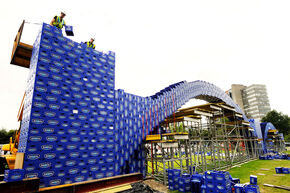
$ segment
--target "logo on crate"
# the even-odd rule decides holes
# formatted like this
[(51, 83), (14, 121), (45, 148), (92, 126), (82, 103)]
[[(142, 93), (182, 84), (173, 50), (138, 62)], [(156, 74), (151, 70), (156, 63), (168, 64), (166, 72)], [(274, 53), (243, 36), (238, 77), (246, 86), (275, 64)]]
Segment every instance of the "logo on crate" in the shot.
[(75, 176), (75, 181), (80, 182), (80, 181), (84, 181), (84, 176), (77, 176), (76, 178)]
[(46, 150), (47, 151), (53, 149), (53, 145), (42, 145), (41, 148), (42, 150)]
[(33, 178), (38, 177), (38, 173), (28, 173), (24, 176), (27, 178)]
[(40, 158), (40, 155), (38, 154), (29, 154), (28, 156), (27, 154), (27, 159), (32, 160), (36, 160)]
[(107, 172), (106, 175), (108, 177), (110, 177), (114, 175), (114, 173), (112, 172)]
[(61, 180), (60, 179), (57, 179), (49, 181), (49, 183), (51, 186), (60, 185), (61, 184)]
[(56, 113), (48, 111), (47, 110), (44, 114), (46, 115), (44, 116), (51, 117), (55, 117)]
[(109, 162), (109, 163), (114, 161), (114, 159), (112, 158), (106, 158), (106, 161)]
[(30, 147), (26, 150), (29, 152), (36, 152), (37, 150), (37, 148), (35, 147)]
[(42, 176), (45, 177), (52, 177), (54, 175), (54, 171), (44, 171), (43, 173), (42, 171)]
[(31, 140), (29, 141), (38, 142), (42, 140), (42, 137), (40, 136), (31, 136), (29, 139)]
[(65, 164), (68, 166), (72, 166), (76, 165), (76, 161), (72, 160), (68, 160), (70, 161), (66, 161)]
[(52, 78), (56, 80), (62, 80), (62, 77), (58, 75), (52, 75)]
[(57, 156), (56, 155), (55, 153), (46, 153), (45, 155), (44, 153), (44, 158), (47, 159), (53, 159)]
[(78, 92), (80, 89), (79, 87), (75, 86), (71, 86), (72, 91)]
[(41, 168), (48, 168), (52, 165), (51, 164), (50, 162), (42, 162), (44, 163), (40, 163), (39, 166)]
[(54, 167), (57, 168), (62, 168), (63, 166), (63, 164), (58, 162), (57, 165), (56, 163)]
[(73, 142), (77, 142), (80, 141), (80, 137), (74, 136), (69, 139)]
[(47, 88), (38, 86), (36, 86), (35, 89), (40, 92), (46, 92), (47, 90)]
[(70, 157), (74, 158), (79, 157), (80, 153), (78, 152), (72, 152), (68, 155), (70, 155)]
[[(57, 48), (55, 48), (55, 51), (60, 54), (64, 54), (66, 52), (64, 50)], [(54, 61), (55, 62), (59, 63), (60, 62)]]
[(75, 168), (71, 169), (70, 168), (68, 172), (70, 173), (68, 174), (77, 174), (79, 171), (79, 169)]
[(51, 104), (50, 103), (49, 108), (56, 110), (57, 110), (61, 107), (60, 106), (55, 104)]
[(43, 128), (43, 132), (49, 134), (53, 133), (54, 132), (54, 128)]
[(56, 120), (49, 120), (46, 122), (50, 125), (54, 125), (52, 126), (57, 125), (58, 125), (59, 122)]
[(72, 122), (72, 126), (78, 127), (82, 124), (80, 122)]
[(50, 36), (54, 36), (53, 33), (47, 31), (43, 31), (44, 34)]
[(56, 89), (52, 89), (50, 90), (52, 94), (59, 95), (61, 94), (61, 91)]
[(49, 101), (53, 101), (51, 102), (57, 101), (57, 97), (51, 96), (47, 95), (49, 96), (46, 96), (46, 99)]
[(22, 176), (19, 174), (15, 174), (11, 176), (11, 179), (14, 180), (20, 179)]
[(94, 157), (99, 155), (99, 152), (97, 151), (92, 151), (91, 154), (91, 156), (95, 156)]
[(61, 59), (61, 56), (54, 53), (51, 53), (51, 56), (55, 59)]
[(34, 106), (39, 108), (43, 108), (47, 105), (44, 103), (38, 102), (34, 102)]
[(114, 144), (108, 144), (105, 146), (109, 149), (110, 149), (114, 148)]
[(34, 113), (33, 111), (32, 116), (36, 117), (40, 117), (41, 115), (41, 113), (35, 112)]
[(40, 57), (39, 60), (45, 63), (49, 64), (50, 62), (50, 60), (44, 57)]
[(54, 142), (57, 141), (57, 136), (48, 136), (47, 135), (46, 140), (50, 142)]
[(66, 172), (62, 170), (57, 174), (59, 178), (60, 177), (64, 177), (66, 174)]
[(70, 144), (66, 146), (68, 148), (66, 149), (73, 150), (77, 148), (77, 145), (73, 144)]
[(72, 73), (71, 76), (77, 79), (81, 78), (81, 75), (80, 75), (76, 73)]
[(25, 167), (25, 170), (29, 172), (35, 170), (35, 166), (29, 166)]
[(102, 173), (97, 173), (96, 176), (97, 179), (103, 178), (104, 176), (104, 174)]
[(95, 159), (89, 159), (88, 162), (90, 164), (94, 164), (98, 161)]

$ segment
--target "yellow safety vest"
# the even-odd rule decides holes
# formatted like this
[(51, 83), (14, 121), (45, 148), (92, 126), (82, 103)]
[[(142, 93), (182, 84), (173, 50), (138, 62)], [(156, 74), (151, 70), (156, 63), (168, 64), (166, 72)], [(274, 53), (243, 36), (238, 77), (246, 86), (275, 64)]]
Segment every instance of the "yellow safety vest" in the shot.
[(52, 25), (60, 29), (62, 29), (65, 24), (66, 26), (64, 19), (62, 19), (62, 22), (59, 16), (58, 15), (55, 21), (56, 22), (51, 23), (54, 24)]
[(93, 43), (87, 42), (87, 47), (89, 47), (95, 49), (95, 45)]

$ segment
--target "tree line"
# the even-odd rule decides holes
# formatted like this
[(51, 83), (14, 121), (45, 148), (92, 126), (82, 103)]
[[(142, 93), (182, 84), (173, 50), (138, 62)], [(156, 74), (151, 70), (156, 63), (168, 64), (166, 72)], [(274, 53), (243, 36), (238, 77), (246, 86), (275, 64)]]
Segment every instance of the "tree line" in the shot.
[(263, 117), (261, 121), (264, 122), (270, 122), (274, 125), (277, 130), (279, 130), (279, 133), (283, 133), (285, 141), (286, 141), (290, 142), (290, 118), (288, 115), (284, 114), (281, 112), (275, 111), (277, 110), (273, 110), (269, 112), (268, 112), (265, 117)]
[(0, 144), (8, 144), (11, 136), (12, 138), (16, 130), (11, 130), (7, 131), (6, 129), (2, 128), (0, 131)]

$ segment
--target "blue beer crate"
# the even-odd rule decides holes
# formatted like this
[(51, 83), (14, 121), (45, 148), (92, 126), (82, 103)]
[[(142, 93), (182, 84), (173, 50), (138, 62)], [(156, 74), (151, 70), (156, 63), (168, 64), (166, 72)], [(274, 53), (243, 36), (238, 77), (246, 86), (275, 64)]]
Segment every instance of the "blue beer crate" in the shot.
[(279, 174), (283, 173), (282, 167), (276, 167), (275, 170), (277, 174)]
[(24, 178), (25, 174), (25, 170), (23, 169), (15, 169), (11, 170), (5, 170), (4, 177), (4, 181), (7, 182), (21, 181)]
[(289, 174), (290, 172), (290, 168), (284, 168), (283, 166), (282, 170), (283, 174)]
[(191, 189), (193, 193), (200, 193), (201, 191), (201, 186), (202, 184), (200, 180), (194, 179), (192, 180), (191, 181)]
[(238, 184), (240, 183), (234, 185), (235, 193), (245, 193), (244, 188), (245, 187), (244, 184)]
[(73, 26), (65, 25), (65, 31), (67, 36), (74, 36), (73, 30)]
[(257, 185), (257, 176), (253, 175), (250, 175), (250, 184), (255, 185)]
[(260, 193), (259, 186), (257, 185), (246, 185), (244, 189), (245, 191), (245, 193)]
[(231, 181), (233, 184), (240, 184), (240, 179), (238, 178), (232, 178)]

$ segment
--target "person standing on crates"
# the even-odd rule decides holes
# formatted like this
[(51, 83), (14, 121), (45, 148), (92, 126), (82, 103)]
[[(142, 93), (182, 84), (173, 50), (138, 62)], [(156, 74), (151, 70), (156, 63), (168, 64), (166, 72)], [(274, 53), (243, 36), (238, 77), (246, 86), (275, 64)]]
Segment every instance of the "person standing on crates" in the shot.
[(60, 29), (62, 29), (66, 24), (63, 18), (67, 15), (66, 14), (65, 12), (61, 12), (61, 15), (59, 16), (55, 16), (50, 23), (51, 26), (54, 26)]
[(93, 43), (95, 39), (93, 38), (91, 38), (90, 41), (84, 43), (88, 46), (87, 47), (95, 49), (95, 45)]

